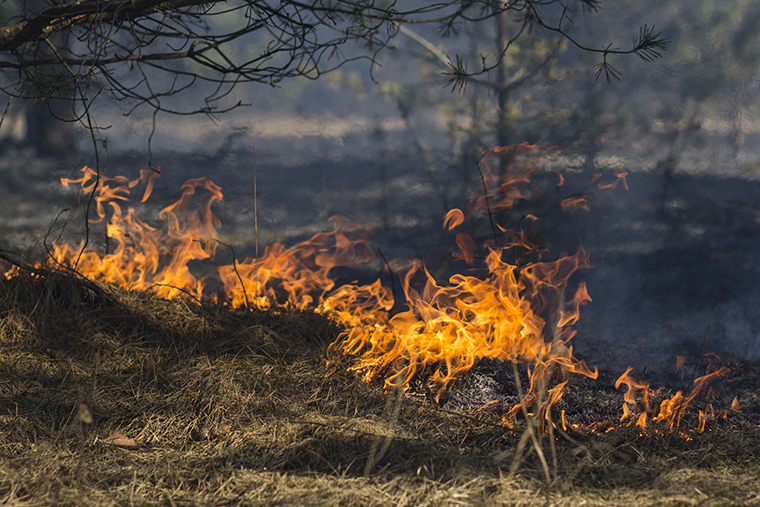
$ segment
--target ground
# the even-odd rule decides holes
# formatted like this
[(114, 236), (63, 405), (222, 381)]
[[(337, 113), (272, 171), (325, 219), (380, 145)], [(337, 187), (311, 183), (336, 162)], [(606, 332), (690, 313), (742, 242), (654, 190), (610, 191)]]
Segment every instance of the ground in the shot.
[[(82, 281), (46, 277), (3, 282), (0, 364), (2, 368), (0, 498), (12, 505), (82, 504), (334, 505), (760, 505), (760, 433), (757, 427), (719, 427), (705, 433), (645, 433), (626, 427), (602, 435), (572, 429), (552, 443), (547, 435), (541, 441), (549, 469), (549, 482), (533, 446), (523, 444), (524, 459), (518, 459), (524, 429), (503, 427), (499, 413), (439, 405), (426, 397), (384, 395), (381, 386), (365, 384), (334, 362), (327, 348), (341, 330), (315, 314), (243, 313), (90, 287)], [(588, 194), (590, 176), (569, 159), (562, 162), (568, 182), (559, 188), (554, 170), (539, 173), (534, 184), (542, 190), (516, 209), (519, 214), (536, 213), (549, 258), (584, 245), (595, 267), (578, 273), (572, 283), (587, 282), (593, 302), (583, 307), (574, 344), (577, 354), (603, 371), (597, 398), (620, 407), (622, 394), (610, 386), (630, 364), (638, 376), (669, 389), (681, 388), (671, 374), (679, 354), (695, 362), (700, 351), (718, 353), (736, 372), (720, 386), (725, 396), (736, 395), (745, 410), (757, 411), (760, 347), (757, 311), (760, 234), (757, 181), (752, 173), (697, 170), (667, 174), (652, 170), (654, 164), (600, 156), (599, 171), (627, 170), (628, 188), (595, 193), (590, 211), (562, 212), (560, 199)], [(423, 257), (437, 277), (451, 273), (452, 236), (440, 231), (443, 215), (477, 191), (477, 177), (430, 172), (404, 156), (379, 159), (303, 159), (292, 166), (261, 156), (258, 175), (260, 242), (300, 240), (329, 227), (326, 218), (337, 213), (374, 224), (376, 243), (389, 258)], [(73, 176), (72, 166), (15, 152), (4, 161), (2, 236), (14, 253), (46, 235), (57, 206), (69, 206), (75, 200), (50, 175)], [(225, 225), (222, 235), (242, 256), (252, 254), (253, 194), (249, 152), (232, 150), (222, 155), (166, 155), (157, 197), (166, 203), (185, 178), (211, 175), (224, 189), (227, 201), (216, 210)], [(364, 269), (337, 273), (345, 279), (372, 280), (383, 272), (380, 258)], [(113, 164), (126, 174), (145, 164), (143, 158), (113, 155)], [(467, 225), (477, 239), (491, 234), (485, 216), (470, 216)], [(76, 216), (66, 229), (75, 238), (83, 223)]]
[[(383, 393), (381, 385), (369, 385), (346, 370), (345, 358), (335, 357), (327, 348), (341, 330), (325, 317), (308, 312), (238, 312), (95, 286), (76, 277), (37, 271), (35, 276), (21, 275), (0, 283), (0, 366), (2, 373), (0, 404), (0, 498), (7, 505), (532, 505), (759, 505), (760, 428), (723, 426), (704, 433), (623, 427), (605, 434), (570, 428), (565, 433), (539, 437), (548, 466), (545, 470), (532, 445), (526, 445), (524, 425), (504, 427), (499, 411), (462, 409), (424, 397)], [(622, 394), (596, 389), (589, 382), (570, 391), (576, 401), (596, 391), (596, 399), (622, 404)], [(757, 366), (751, 376), (757, 386)]]

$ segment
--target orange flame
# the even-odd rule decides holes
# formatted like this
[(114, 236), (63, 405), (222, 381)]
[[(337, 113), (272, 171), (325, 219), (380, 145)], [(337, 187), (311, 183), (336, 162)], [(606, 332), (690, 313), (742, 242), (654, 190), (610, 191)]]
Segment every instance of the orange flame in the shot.
[[(521, 186), (530, 182), (545, 160), (556, 151), (555, 147), (542, 147), (524, 143), (517, 145), (494, 148), (488, 151), (484, 157), (480, 166), (483, 182), (488, 192), (484, 194), (481, 189), (477, 190), (469, 204), (471, 211), (489, 209), (495, 212), (512, 208), (516, 201), (524, 198), (524, 190)], [(505, 159), (509, 160), (504, 168), (500, 162)]]
[(616, 175), (616, 180), (611, 183), (604, 183), (600, 182), (598, 185), (598, 189), (615, 189), (618, 184), (622, 182), (623, 186), (626, 190), (629, 190), (626, 179), (628, 173), (624, 171), (619, 171)]
[[(108, 241), (115, 245), (114, 252), (103, 255), (91, 250), (83, 251), (84, 241), (76, 248), (60, 243), (54, 245), (52, 255), (54, 262), (63, 265), (76, 265), (79, 272), (88, 277), (132, 290), (153, 290), (161, 297), (175, 297), (181, 292), (186, 292), (200, 299), (204, 283), (189, 272), (188, 263), (193, 260), (208, 259), (215, 255), (217, 232), (220, 223), (211, 210), (211, 204), (223, 200), (220, 188), (205, 178), (191, 180), (183, 185), (180, 199), (160, 212), (159, 216), (165, 225), (164, 229), (155, 228), (135, 216), (133, 207), (124, 213), (117, 201), (129, 201), (130, 189), (140, 184), (145, 185), (142, 201), (146, 201), (152, 191), (157, 172), (141, 171), (140, 178), (132, 181), (120, 176), (112, 178), (104, 177), (84, 166), (82, 179), (62, 179), (62, 185), (79, 184), (85, 192), (93, 193), (98, 217), (92, 223), (106, 219), (108, 206), (111, 215), (106, 229)], [(189, 210), (190, 199), (198, 191), (205, 193), (207, 202), (201, 210)]]
[[(693, 388), (687, 397), (680, 391), (671, 397), (661, 402), (657, 416), (652, 418), (652, 422), (666, 424), (669, 429), (680, 428), (683, 416), (692, 403), (704, 390), (709, 383), (728, 375), (729, 370), (726, 366), (696, 379)], [(650, 394), (649, 383), (632, 378), (629, 374), (632, 369), (630, 366), (626, 371), (615, 383), (616, 388), (623, 384), (627, 385), (628, 389), (624, 396), (623, 414), (621, 421), (629, 420), (629, 426), (636, 418), (636, 425), (643, 429), (647, 426), (647, 416), (654, 412), (649, 399)], [(697, 431), (704, 432), (707, 421), (716, 419), (717, 415), (711, 403), (705, 410), (698, 409)], [(731, 409), (739, 408), (737, 399), (735, 399)], [(708, 391), (706, 396), (709, 400), (712, 391)], [(636, 392), (641, 393), (637, 399)]]
[[(421, 263), (415, 262), (408, 268), (403, 285), (408, 309), (391, 317), (370, 319), (370, 325), (353, 326), (339, 345), (341, 352), (359, 357), (354, 370), (363, 372), (367, 381), (390, 371), (392, 375), (386, 381), (386, 385), (407, 385), (420, 372), (430, 373), (429, 379), (440, 389), (444, 388), (460, 374), (470, 369), (478, 358), (492, 358), (508, 361), (529, 361), (546, 369), (554, 366), (593, 377), (597, 375), (572, 356), (572, 348), (564, 346), (574, 333), (564, 325), (576, 319), (577, 305), (571, 304), (561, 322), (556, 325), (556, 339), (548, 344), (544, 339), (546, 321), (536, 310), (540, 308), (547, 289), (556, 289), (565, 283), (573, 270), (587, 266), (587, 255), (582, 250), (574, 257), (565, 256), (553, 263), (537, 263), (518, 273), (515, 267), (502, 261), (502, 251), (492, 249), (487, 258), (489, 275), (483, 279), (455, 274), (446, 285), (439, 285)], [(418, 275), (425, 277), (421, 292), (415, 289), (412, 281)], [(328, 309), (334, 308), (334, 297), (328, 297), (324, 306)], [(363, 300), (372, 300), (372, 294), (365, 292)], [(572, 301), (582, 301), (586, 297), (580, 296)], [(380, 303), (371, 306), (383, 308)]]
[[(505, 247), (490, 243), (485, 258), (487, 272), (480, 277), (455, 274), (446, 282), (437, 281), (420, 261), (411, 261), (401, 270), (403, 299), (396, 301), (393, 293), (379, 281), (368, 285), (347, 284), (336, 288), (331, 272), (335, 267), (356, 265), (373, 259), (366, 226), (333, 216), (335, 228), (290, 247), (278, 242), (268, 247), (261, 258), (250, 258), (217, 269), (227, 303), (234, 307), (247, 306), (265, 309), (280, 305), (299, 309), (312, 308), (337, 320), (347, 331), (330, 349), (356, 359), (351, 369), (361, 373), (366, 380), (383, 379), (386, 386), (409, 388), (413, 381), (424, 382), (436, 397), (480, 359), (492, 358), (507, 362), (530, 362), (529, 384), (520, 405), (512, 408), (507, 417), (531, 410), (547, 424), (553, 424), (551, 411), (561, 397), (570, 372), (597, 378), (598, 372), (573, 356), (572, 341), (581, 306), (592, 300), (582, 282), (569, 298), (570, 278), (576, 270), (590, 267), (588, 253), (581, 247), (575, 255), (564, 254), (548, 263), (535, 254), (531, 261), (507, 262), (517, 248), (536, 254), (540, 251), (525, 229), (512, 234)], [(150, 197), (159, 172), (141, 171), (139, 179), (106, 178), (85, 167), (81, 179), (61, 179), (65, 186), (76, 184), (92, 196), (99, 222), (108, 219), (107, 234), (115, 249), (105, 254), (61, 244), (54, 246), (54, 261), (76, 267), (85, 276), (129, 289), (152, 290), (161, 297), (171, 298), (186, 293), (201, 300), (207, 280), (190, 272), (188, 262), (214, 258), (220, 224), (211, 207), (222, 200), (222, 189), (203, 177), (183, 184), (179, 200), (159, 212), (160, 224), (150, 224), (138, 218), (132, 207), (123, 208), (135, 187), (143, 187), (142, 203)], [(470, 209), (506, 210), (527, 194), (525, 186), (554, 148), (542, 148), (526, 144), (494, 149), (485, 156), (482, 170), (485, 193), (481, 192), (468, 204)], [(648, 385), (632, 380), (629, 369), (615, 385), (628, 384), (623, 421), (638, 413), (637, 423), (644, 428), (648, 412)], [(461, 232), (454, 238), (464, 259), (472, 264), (477, 257), (478, 247), (471, 235)], [(680, 409), (681, 394), (663, 403), (659, 419), (673, 421)], [(450, 231), (464, 222), (464, 213), (456, 208), (446, 215), (443, 226)], [(625, 173), (619, 173), (616, 181), (600, 188), (614, 188), (621, 180), (626, 188)], [(586, 197), (578, 199), (574, 206), (589, 208)], [(510, 160), (496, 172), (493, 160)], [(635, 391), (640, 391), (643, 402), (634, 400)], [(688, 403), (703, 384), (696, 384)], [(564, 412), (559, 421), (567, 428)]]
[(588, 202), (589, 197), (584, 196), (582, 197), (575, 197), (567, 198), (561, 201), (560, 205), (564, 211), (569, 211), (582, 210), (587, 212), (590, 211), (590, 206)]
[[(692, 390), (688, 396), (684, 397), (680, 390), (671, 398), (662, 402), (660, 407), (660, 411), (658, 415), (654, 420), (658, 422), (662, 421), (667, 424), (670, 428), (679, 427), (685, 411), (691, 403), (704, 389), (709, 383), (728, 375), (729, 369), (724, 366), (718, 370), (696, 379)], [(704, 430), (704, 424), (700, 422), (702, 428), (700, 431)], [(703, 414), (700, 418), (704, 418)]]
[[(649, 383), (632, 378), (629, 374), (633, 368), (629, 366), (626, 372), (615, 382), (615, 389), (619, 388), (621, 384), (625, 384), (629, 387), (624, 396), (623, 413), (620, 420), (623, 422), (630, 419), (629, 425), (633, 423), (635, 417), (635, 424), (641, 428), (646, 428), (646, 420), (650, 410), (649, 401)], [(636, 394), (638, 392), (641, 394), (637, 401)]]
[(464, 213), (460, 209), (454, 208), (447, 213), (444, 220), (443, 227), (448, 230), (451, 230), (460, 225), (464, 222)]
[[(337, 224), (335, 231), (324, 233), (318, 233), (308, 240), (287, 248), (282, 243), (276, 243), (267, 248), (261, 259), (249, 258), (236, 266), (230, 265), (218, 268), (225, 289), (227, 300), (235, 307), (243, 306), (248, 298), (252, 296), (254, 307), (267, 308), (277, 304), (277, 290), (283, 290), (287, 295), (287, 306), (299, 309), (312, 307), (321, 300), (323, 295), (334, 287), (335, 283), (329, 274), (334, 267), (355, 265), (374, 259), (366, 237), (369, 232), (366, 226), (351, 223), (342, 217), (332, 217), (331, 221)], [(238, 273), (242, 279), (243, 287), (239, 284)], [(379, 289), (375, 294), (382, 298)], [(346, 292), (340, 292), (346, 297)]]
[(460, 254), (467, 264), (471, 264), (474, 260), (478, 248), (477, 244), (470, 234), (466, 233), (458, 233), (455, 238), (455, 242), (459, 249)]

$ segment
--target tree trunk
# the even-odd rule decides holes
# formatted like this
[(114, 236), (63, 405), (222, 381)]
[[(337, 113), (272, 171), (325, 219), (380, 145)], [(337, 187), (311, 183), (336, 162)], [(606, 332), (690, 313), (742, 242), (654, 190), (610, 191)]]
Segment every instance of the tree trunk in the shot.
[(63, 101), (53, 100), (49, 107), (39, 107), (34, 103), (28, 103), (26, 115), (27, 129), (25, 140), (26, 145), (34, 148), (39, 155), (54, 155), (69, 152), (74, 148), (74, 133), (70, 123), (57, 119), (59, 118), (71, 118), (70, 104)]
[(733, 149), (734, 158), (738, 158), (739, 153), (744, 143), (743, 116), (745, 97), (745, 83), (743, 82), (737, 85), (732, 101), (732, 108), (731, 123), (729, 137), (730, 143)]

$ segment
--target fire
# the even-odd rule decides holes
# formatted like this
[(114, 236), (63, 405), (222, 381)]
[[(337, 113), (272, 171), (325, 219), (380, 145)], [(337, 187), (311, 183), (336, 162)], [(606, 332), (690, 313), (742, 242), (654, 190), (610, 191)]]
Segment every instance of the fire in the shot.
[[(521, 401), (505, 412), (504, 423), (511, 426), (518, 417), (535, 417), (542, 425), (568, 429), (565, 411), (555, 420), (553, 410), (561, 398), (571, 373), (596, 378), (599, 373), (574, 356), (571, 343), (582, 306), (592, 300), (584, 283), (570, 283), (574, 272), (590, 267), (589, 255), (581, 246), (573, 256), (565, 253), (550, 262), (532, 230), (538, 218), (525, 214), (515, 230), (496, 222), (518, 202), (534, 195), (527, 185), (553, 150), (525, 144), (491, 150), (479, 165), (483, 187), (469, 202), (470, 213), (488, 216), (494, 235), (481, 247), (467, 232), (457, 232), (454, 241), (459, 251), (452, 258), (466, 261), (477, 274), (455, 274), (445, 281), (437, 280), (419, 259), (395, 267), (402, 283), (399, 295), (381, 283), (336, 285), (333, 269), (368, 262), (375, 258), (368, 242), (370, 227), (338, 217), (331, 218), (336, 228), (289, 247), (279, 242), (267, 247), (262, 257), (237, 260), (202, 276), (190, 272), (189, 262), (214, 259), (220, 223), (212, 207), (223, 199), (221, 188), (204, 178), (190, 180), (181, 187), (179, 200), (159, 212), (159, 223), (147, 223), (129, 204), (132, 193), (141, 188), (141, 204), (151, 196), (159, 171), (142, 171), (135, 181), (121, 176), (106, 178), (85, 166), (79, 179), (61, 179), (63, 186), (78, 185), (96, 207), (91, 224), (106, 222), (107, 252), (99, 252), (84, 239), (76, 248), (64, 243), (54, 244), (50, 262), (75, 269), (85, 277), (131, 290), (148, 290), (165, 299), (189, 295), (199, 301), (220, 298), (232, 308), (266, 309), (281, 306), (293, 309), (311, 309), (329, 316), (346, 329), (329, 350), (353, 361), (350, 368), (368, 381), (382, 381), (387, 389), (424, 391), (437, 399), (481, 359), (494, 359), (513, 365)], [(627, 384), (621, 422), (643, 428), (655, 423), (678, 429), (687, 406), (714, 380), (728, 373), (725, 366), (697, 379), (689, 395), (679, 392), (655, 409), (650, 384), (630, 377), (631, 367), (614, 383), (616, 388)], [(596, 173), (591, 182), (601, 189), (627, 188), (625, 172), (618, 172), (614, 181), (606, 183)], [(453, 209), (446, 215), (442, 227), (450, 232), (466, 222), (463, 210)], [(561, 201), (562, 209), (588, 209), (592, 195)], [(699, 429), (720, 415), (711, 406), (700, 412)], [(528, 382), (521, 386), (516, 364), (528, 364)], [(740, 411), (738, 399), (730, 410)], [(223, 288), (210, 293), (210, 285)]]
[[(404, 309), (393, 315), (387, 313), (393, 302), (376, 285), (346, 288), (326, 298), (320, 308), (348, 325), (344, 338), (333, 345), (333, 350), (357, 359), (352, 368), (368, 381), (383, 379), (387, 389), (400, 386), (406, 389), (420, 383), (438, 399), (453, 381), (469, 370), (479, 359), (490, 358), (509, 363), (526, 362), (533, 366), (522, 405), (511, 409), (512, 417), (536, 404), (540, 413), (547, 414), (560, 398), (568, 373), (578, 373), (595, 379), (598, 374), (573, 356), (569, 343), (576, 332), (570, 327), (577, 322), (580, 306), (591, 300), (584, 284), (580, 284), (570, 299), (566, 302), (570, 276), (579, 269), (590, 267), (588, 255), (581, 247), (575, 255), (562, 254), (557, 261), (511, 263), (506, 260), (538, 251), (523, 231), (518, 231), (500, 247), (492, 244), (486, 248), (485, 259), (487, 271), (483, 276), (454, 275), (445, 283), (437, 281), (419, 260), (406, 265), (402, 282)], [(516, 201), (528, 195), (523, 187), (539, 169), (538, 161), (546, 156), (546, 151), (525, 144), (489, 152), (481, 169), (485, 191), (472, 199), (468, 208), (473, 211), (484, 209), (491, 213), (510, 209)], [(467, 233), (459, 233), (455, 240), (462, 258), (469, 263), (473, 262), (477, 245)], [(447, 213), (443, 228), (452, 229), (463, 222), (463, 213), (457, 209)], [(362, 318), (356, 318), (353, 305), (346, 305), (344, 291), (350, 292), (353, 301), (362, 301)], [(492, 169), (502, 156), (508, 156), (511, 162), (501, 173)], [(551, 387), (556, 378), (561, 381)]]
[[(629, 373), (633, 370), (629, 366), (625, 373), (616, 381), (615, 386), (617, 390), (623, 383), (629, 387), (624, 396), (623, 414), (620, 418), (621, 422), (629, 421), (629, 425), (635, 421), (635, 424), (641, 428), (646, 428), (647, 417), (651, 415), (651, 409), (649, 399), (649, 384), (630, 377)], [(641, 393), (637, 399), (636, 392)]]
[[(51, 257), (57, 264), (73, 266), (84, 276), (131, 290), (154, 290), (158, 296), (172, 298), (184, 292), (200, 298), (203, 291), (203, 282), (190, 273), (188, 266), (189, 261), (213, 258), (217, 244), (217, 229), (220, 223), (211, 210), (211, 206), (223, 198), (220, 188), (205, 178), (190, 180), (182, 186), (179, 200), (162, 210), (159, 215), (164, 224), (162, 228), (153, 227), (135, 215), (134, 208), (129, 208), (125, 213), (119, 203), (128, 201), (131, 189), (139, 185), (145, 186), (141, 203), (145, 202), (151, 194), (158, 172), (141, 171), (140, 178), (131, 181), (123, 177), (105, 178), (86, 166), (81, 178), (75, 180), (61, 179), (63, 185), (79, 184), (84, 191), (93, 195), (97, 216), (91, 223), (101, 223), (111, 213), (105, 230), (109, 246), (114, 245), (112, 252), (104, 254), (86, 248), (85, 239), (76, 248), (64, 243), (55, 243)], [(190, 210), (190, 199), (198, 192), (206, 193), (206, 204), (200, 209)]]
[(225, 288), (225, 295), (233, 307), (244, 306), (248, 300), (257, 308), (268, 308), (278, 303), (277, 290), (287, 293), (287, 305), (292, 308), (303, 309), (316, 306), (327, 292), (334, 288), (335, 283), (329, 273), (334, 267), (351, 266), (370, 261), (374, 257), (366, 237), (369, 231), (367, 227), (360, 224), (354, 224), (340, 217), (330, 219), (337, 224), (337, 229), (328, 233), (318, 233), (308, 240), (289, 248), (280, 243), (276, 243), (267, 248), (261, 258), (249, 258), (239, 264), (219, 267), (219, 273)]
[[(446, 284), (439, 284), (421, 262), (413, 262), (406, 270), (403, 287), (407, 309), (392, 316), (386, 314), (390, 301), (372, 300), (386, 295), (373, 286), (351, 288), (367, 306), (384, 312), (366, 320), (354, 320), (343, 340), (335, 344), (335, 348), (344, 354), (358, 357), (353, 369), (363, 373), (367, 381), (383, 376), (387, 387), (402, 385), (407, 389), (416, 375), (428, 382), (438, 396), (452, 381), (472, 367), (477, 359), (492, 358), (510, 362), (527, 361), (534, 365), (535, 389), (540, 375), (579, 373), (593, 377), (597, 374), (572, 356), (572, 347), (567, 345), (574, 333), (567, 325), (577, 320), (578, 306), (588, 299), (585, 286), (581, 286), (569, 304), (562, 304), (559, 318), (549, 326), (541, 311), (550, 293), (563, 290), (571, 273), (580, 267), (588, 267), (588, 255), (582, 250), (575, 256), (564, 256), (555, 262), (534, 264), (521, 271), (503, 260), (505, 249), (492, 249), (487, 256), (488, 275), (482, 278), (454, 274)], [(322, 310), (341, 316), (346, 312), (341, 292), (325, 299)], [(419, 277), (423, 280), (420, 289), (415, 289), (414, 279)], [(545, 340), (546, 332), (550, 332), (553, 340)]]
[(566, 211), (582, 210), (587, 212), (591, 209), (588, 200), (589, 202), (590, 197), (585, 196), (581, 197), (573, 197), (562, 200), (560, 204), (563, 210)]
[[(654, 423), (659, 423), (671, 430), (680, 428), (684, 415), (695, 399), (705, 392), (706, 387), (711, 383), (728, 375), (730, 371), (726, 366), (720, 368), (694, 380), (693, 387), (688, 395), (684, 395), (682, 391), (677, 391), (675, 395), (661, 402), (656, 416), (650, 400), (652, 394), (649, 389), (649, 383), (635, 379), (629, 375), (631, 367), (615, 382), (615, 389), (624, 384), (629, 387), (624, 396), (623, 415), (620, 422), (628, 421), (629, 425), (634, 423), (642, 429), (646, 428), (648, 418)], [(709, 400), (711, 392), (707, 390), (706, 397), (708, 402), (706, 410), (698, 409), (698, 421), (697, 430), (702, 433), (708, 420), (715, 420), (719, 413), (727, 417), (727, 411), (716, 412)], [(737, 412), (741, 409), (738, 401), (735, 397), (730, 410)], [(678, 364), (682, 365), (683, 361), (679, 359)]]

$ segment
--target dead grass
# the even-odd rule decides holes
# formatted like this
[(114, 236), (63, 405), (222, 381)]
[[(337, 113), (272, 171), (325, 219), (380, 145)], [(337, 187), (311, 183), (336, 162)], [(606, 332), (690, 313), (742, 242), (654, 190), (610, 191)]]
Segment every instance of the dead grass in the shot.
[(321, 315), (295, 312), (230, 312), (224, 307), (201, 307), (193, 302), (165, 301), (148, 295), (93, 288), (67, 275), (43, 272), (38, 276), (22, 275), (0, 282), (0, 503), (12, 505), (624, 505), (760, 505), (760, 431), (756, 429), (723, 431), (687, 439), (674, 435), (642, 437), (631, 429), (595, 436), (572, 433), (573, 441), (557, 439), (557, 482), (544, 487), (542, 467), (533, 451), (512, 476), (508, 474), (522, 431), (503, 429), (496, 414), (438, 407), (427, 399), (382, 394), (379, 388), (366, 385), (340, 368), (327, 372), (326, 349), (341, 331)]

